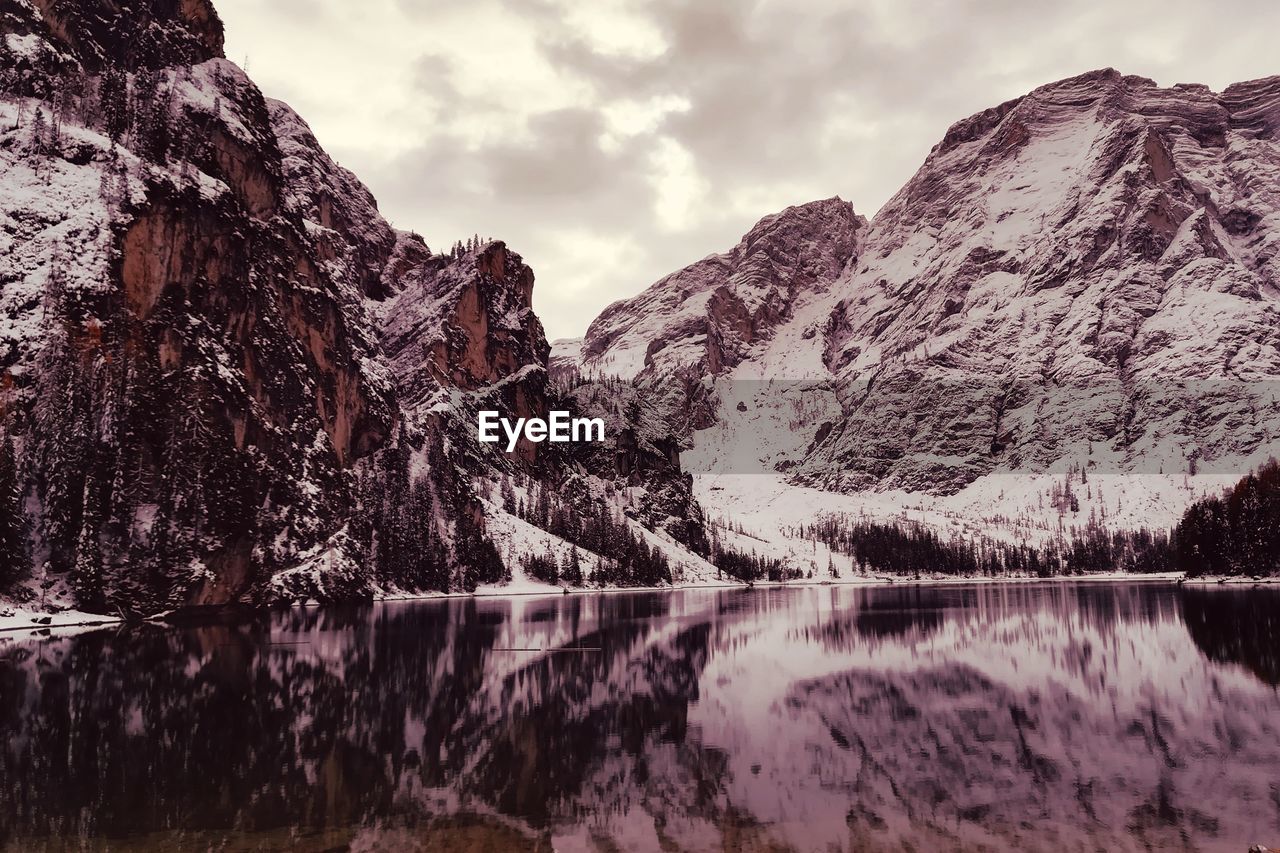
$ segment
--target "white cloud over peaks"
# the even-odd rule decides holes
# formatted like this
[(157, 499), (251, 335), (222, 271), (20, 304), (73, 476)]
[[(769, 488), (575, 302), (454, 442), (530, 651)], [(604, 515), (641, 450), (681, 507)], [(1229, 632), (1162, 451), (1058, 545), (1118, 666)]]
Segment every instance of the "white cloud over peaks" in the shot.
[(651, 182), (655, 192), (653, 203), (653, 210), (660, 228), (671, 231), (683, 231), (697, 224), (697, 219), (704, 208), (709, 185), (700, 172), (690, 151), (672, 137), (661, 137), (650, 156), (653, 167)]

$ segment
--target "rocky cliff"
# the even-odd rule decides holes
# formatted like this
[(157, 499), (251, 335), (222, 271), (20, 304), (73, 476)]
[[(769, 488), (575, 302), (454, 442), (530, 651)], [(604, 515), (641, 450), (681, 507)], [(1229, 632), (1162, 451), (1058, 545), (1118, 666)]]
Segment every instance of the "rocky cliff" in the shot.
[(194, 64), (223, 56), (223, 24), (208, 0), (37, 0), (3, 0), (0, 4), (0, 31), (18, 36), (20, 45), (35, 46), (46, 55), (45, 61), (67, 71), (79, 69), (97, 73), (110, 68), (151, 69)]
[[(680, 445), (673, 437), (688, 429), (659, 419), (658, 414), (675, 412), (690, 395), (632, 388), (551, 380), (550, 348), (533, 307), (534, 274), (521, 258), (499, 241), (474, 240), (446, 255), (434, 256), (399, 278), (397, 294), (378, 309), (382, 327), (381, 349), (396, 383), (408, 427), (438, 433), (451, 450), (453, 466), (484, 483), (508, 483), (509, 478), (527, 478), (530, 504), (535, 491), (546, 494), (547, 509), (539, 514), (527, 513), (536, 527), (555, 528), (554, 538), (577, 544), (585, 530), (573, 520), (605, 513), (629, 518), (644, 530), (668, 534), (675, 548), (705, 555), (707, 546), (701, 511), (692, 497), (691, 484), (680, 465)], [(605, 441), (575, 444), (535, 443), (521, 439), (514, 453), (476, 439), (479, 410), (494, 410), (509, 419), (544, 417), (553, 409), (605, 421)], [(501, 511), (495, 503), (486, 506), (490, 513), (518, 514), (509, 498)], [(564, 524), (552, 524), (557, 511), (565, 514)], [(509, 542), (512, 552), (522, 547)]]
[[(221, 24), (207, 3), (49, 4), (14, 1), (0, 8), (0, 157), (4, 161), (0, 320), (3, 425), (17, 458), (31, 582), (88, 610), (147, 612), (180, 605), (367, 594), (379, 585), (417, 589), (465, 586), (501, 574), (485, 548), (479, 504), (447, 460), (442, 436), (423, 427), (406, 430), (394, 371), (379, 353), (381, 305), (438, 262), (420, 238), (391, 229), (366, 188), (327, 157), (304, 122), (284, 104), (267, 100), (239, 68), (221, 58)], [(413, 521), (415, 556), (388, 560), (383, 523), (403, 528)], [(470, 352), (445, 351), (440, 356), (471, 371)]]
[(878, 213), (857, 270), (842, 283), (843, 301), (831, 317), (825, 361), (840, 383), (846, 411), (812, 455), (805, 479), (843, 488), (889, 485), (952, 490), (988, 472), (1042, 469), (1065, 457), (1113, 471), (1188, 471), (1265, 454), (1280, 422), (1271, 383), (1280, 376), (1279, 197), (1273, 179), (1280, 167), (1280, 77), (1233, 86), (1220, 93), (1189, 84), (1168, 89), (1107, 69), (1056, 83), (954, 125), (910, 182)]
[[(304, 121), (285, 104), (265, 98), (239, 68), (221, 57), (221, 23), (205, 1), (66, 4), (8, 0), (0, 5), (0, 211), (0, 369), (1, 456), (15, 467), (13, 494), (0, 494), (0, 521), (26, 538), (0, 576), (21, 581), (18, 593), (101, 612), (146, 613), (188, 605), (364, 597), (381, 591), (466, 590), (512, 577), (485, 530), (498, 508), (482, 497), (500, 477), (528, 477), (529, 489), (573, 492), (574, 511), (599, 521), (593, 539), (626, 522), (610, 482), (645, 477), (643, 526), (697, 514), (672, 449), (658, 458), (633, 436), (608, 454), (583, 457), (523, 440), (513, 456), (475, 440), (476, 411), (492, 407), (513, 418), (541, 416), (570, 402), (548, 383), (549, 348), (533, 306), (534, 272), (500, 241), (472, 240), (443, 255), (385, 221), (367, 187), (328, 157)], [(696, 521), (685, 539), (702, 542)]]
[[(475, 392), (470, 397), (514, 417), (542, 416), (547, 412), (546, 371), (550, 348), (533, 307), (534, 273), (527, 264), (500, 241), (488, 241), (455, 254), (430, 257), (405, 272), (397, 281), (398, 292), (379, 309), (383, 352), (395, 378), (406, 410), (421, 419), (449, 397), (448, 391)], [(537, 447), (525, 444), (520, 450), (532, 459)]]

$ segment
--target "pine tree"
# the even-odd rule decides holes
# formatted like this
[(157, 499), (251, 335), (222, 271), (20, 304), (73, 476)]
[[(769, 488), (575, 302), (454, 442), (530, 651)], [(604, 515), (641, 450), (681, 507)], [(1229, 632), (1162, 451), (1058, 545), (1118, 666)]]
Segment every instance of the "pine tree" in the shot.
[(501, 491), (502, 502), (504, 511), (512, 515), (516, 514), (517, 508), (517, 500), (514, 488), (509, 477), (504, 475), (502, 480)]
[(0, 34), (0, 84), (3, 84), (0, 88), (8, 89), (12, 89), (12, 67), (15, 61), (15, 56), (9, 43), (7, 34)]
[(569, 585), (575, 587), (581, 586), (584, 580), (579, 553), (576, 544), (571, 546), (562, 575), (564, 581)]
[(100, 107), (102, 111), (104, 128), (112, 142), (119, 142), (128, 131), (132, 123), (129, 107), (128, 81), (126, 76), (118, 70), (111, 69), (104, 74), (99, 91)]
[(159, 164), (165, 163), (172, 146), (171, 115), (172, 87), (163, 86), (161, 72), (147, 71), (138, 74), (132, 119), (137, 150), (150, 161)]
[(35, 167), (38, 172), (49, 149), (48, 134), (48, 124), (43, 110), (37, 106), (31, 132), (31, 150), (35, 158)]
[(71, 579), (78, 607), (89, 612), (101, 612), (105, 606), (101, 550), (99, 536), (99, 525), (103, 522), (102, 491), (95, 472), (92, 467), (85, 481), (83, 498), (84, 508), (76, 550), (76, 556)]
[(57, 571), (70, 570), (79, 528), (82, 492), (81, 474), (90, 413), (85, 409), (86, 391), (77, 356), (71, 343), (68, 328), (71, 324), (70, 303), (63, 280), (61, 259), (54, 256), (45, 291), (45, 345), (39, 356), (38, 403), (35, 414), (37, 443), (34, 453), (44, 476), (41, 492), (45, 538), (50, 548), (50, 557)]
[(29, 568), (26, 546), (25, 523), (17, 477), (14, 450), (10, 436), (6, 433), (0, 443), (0, 589), (7, 587), (26, 574)]

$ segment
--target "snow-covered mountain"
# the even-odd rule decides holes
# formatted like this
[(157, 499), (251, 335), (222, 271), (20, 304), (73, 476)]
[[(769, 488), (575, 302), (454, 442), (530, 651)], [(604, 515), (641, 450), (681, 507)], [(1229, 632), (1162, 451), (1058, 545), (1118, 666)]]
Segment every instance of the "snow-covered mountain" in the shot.
[(1280, 144), (1280, 78), (1233, 86), (1218, 95), (1201, 86), (1162, 87), (1108, 70), (1055, 83), (954, 125), (914, 177), (876, 216), (858, 269), (844, 284), (844, 298), (832, 317), (825, 358), (846, 400), (844, 415), (806, 461), (805, 480), (842, 488), (891, 485), (954, 490), (989, 472), (1044, 469), (1064, 457), (1109, 470), (1176, 471), (1236, 464), (1279, 439), (1280, 409), (1271, 383), (1280, 376)]
[[(391, 383), (373, 362), (376, 333), (360, 306), (383, 287), (378, 281), (396, 239), (353, 178), (328, 161), (296, 114), (265, 99), (238, 67), (221, 58), (220, 23), (206, 3), (188, 3), (161, 17), (149, 3), (123, 8), (17, 3), (4, 10), (0, 155), (4, 159), (0, 332), (4, 355), (6, 431), (16, 442), (36, 573), (51, 583), (69, 578), (80, 603), (95, 610), (228, 601), (265, 586), (274, 573), (326, 550), (347, 525), (352, 465), (388, 441), (396, 421)], [(335, 236), (335, 219), (363, 225)]]
[[(577, 349), (577, 364), (588, 375), (655, 377), (693, 371), (714, 389), (715, 424), (687, 437), (698, 448), (685, 462), (709, 475), (785, 473), (791, 483), (848, 494), (824, 499), (792, 489), (783, 502), (893, 518), (909, 507), (965, 519), (1060, 514), (1060, 506), (1042, 507), (1070, 469), (1107, 481), (1067, 525), (1109, 512), (1116, 524), (1168, 524), (1196, 494), (1219, 487), (1277, 451), (1280, 440), (1280, 288), (1280, 182), (1280, 77), (1240, 84), (1217, 94), (1199, 85), (1161, 86), (1106, 69), (1055, 83), (954, 124), (913, 178), (866, 224), (841, 202), (815, 202), (762, 220), (734, 251), (699, 262), (604, 310)], [(762, 491), (705, 480), (698, 494), (715, 514), (731, 517), (744, 508), (724, 495)], [(561, 372), (575, 348), (561, 348)]]
[[(544, 414), (554, 401), (548, 389), (548, 345), (533, 307), (534, 272), (501, 241), (474, 239), (434, 254), (418, 235), (393, 229), (359, 179), (330, 160), (302, 118), (285, 104), (265, 98), (242, 70), (222, 57), (222, 25), (210, 4), (0, 2), (0, 399), (0, 424), (17, 466), (16, 496), (0, 495), (5, 528), (25, 528), (28, 547), (0, 570), (0, 584), (17, 578), (42, 597), (97, 612), (148, 612), (181, 605), (305, 598), (341, 599), (383, 591), (456, 590), (504, 581), (522, 556), (520, 508), (481, 497), (516, 480), (542, 524), (563, 520), (553, 540), (567, 548), (587, 536), (631, 548), (631, 559), (656, 567), (646, 537), (679, 554), (675, 539), (649, 529), (669, 524), (685, 542), (704, 543), (688, 482), (674, 459), (627, 435), (580, 459), (523, 441), (514, 457), (477, 444), (475, 410), (492, 407), (517, 418)], [(604, 566), (618, 583), (627, 580), (626, 563)], [(582, 554), (589, 569), (606, 563), (599, 554)]]
[[(237, 66), (221, 58), (221, 24), (208, 4), (10, 4), (0, 7), (0, 136), (2, 229), (0, 327), (5, 435), (13, 441), (29, 538), (30, 577), (52, 596), (92, 610), (150, 610), (181, 604), (307, 596), (334, 598), (368, 593), (374, 586), (449, 588), (500, 578), (469, 481), (449, 461), (439, 425), (407, 421), (398, 397), (410, 385), (380, 353), (383, 308), (393, 295), (455, 261), (431, 253), (419, 237), (392, 230), (359, 180), (329, 160), (302, 119), (282, 103), (267, 100)], [(418, 519), (414, 557), (388, 560), (384, 524), (405, 522)], [(389, 487), (412, 463), (421, 494)]]

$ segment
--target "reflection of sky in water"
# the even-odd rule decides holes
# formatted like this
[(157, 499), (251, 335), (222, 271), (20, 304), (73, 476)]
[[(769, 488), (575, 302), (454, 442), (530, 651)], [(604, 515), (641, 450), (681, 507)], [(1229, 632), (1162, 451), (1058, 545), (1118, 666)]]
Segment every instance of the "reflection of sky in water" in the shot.
[(339, 610), (293, 610), (250, 624), (0, 641), (0, 840), (31, 850), (58, 836), (116, 836), (163, 849), (181, 825), (196, 846), (240, 842), (256, 848), (409, 846), (425, 838), (483, 849), (655, 849), (668, 842), (684, 849), (902, 849), (1164, 849), (1239, 850), (1280, 837), (1280, 698), (1276, 693), (1280, 591), (1050, 583), (1031, 585), (731, 590), (436, 601)]

